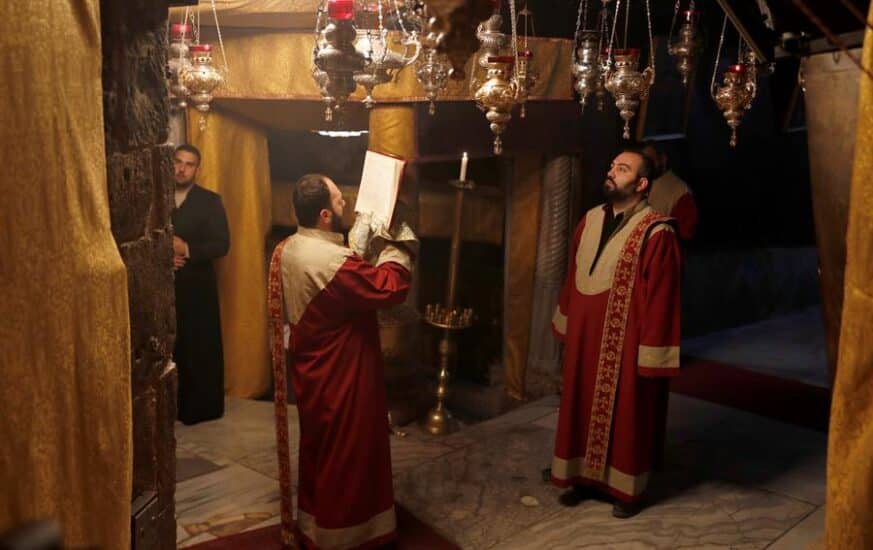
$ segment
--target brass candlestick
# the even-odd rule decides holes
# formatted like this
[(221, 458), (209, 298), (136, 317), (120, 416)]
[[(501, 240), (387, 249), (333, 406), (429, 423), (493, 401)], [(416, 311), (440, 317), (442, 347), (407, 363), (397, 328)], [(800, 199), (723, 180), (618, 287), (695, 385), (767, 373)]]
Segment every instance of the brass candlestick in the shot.
[(438, 351), (440, 359), (440, 369), (436, 397), (437, 401), (435, 407), (430, 410), (423, 422), (423, 426), (431, 435), (445, 435), (456, 431), (458, 427), (457, 422), (444, 404), (448, 389), (449, 369), (457, 353), (457, 346), (454, 338), (455, 332), (471, 327), (474, 315), (472, 308), (456, 309), (456, 295), (463, 211), (464, 191), (474, 189), (474, 182), (465, 180), (454, 180), (449, 183), (456, 188), (455, 197), (454, 221), (452, 237), (445, 304), (432, 304), (425, 307), (424, 322), (442, 330)]

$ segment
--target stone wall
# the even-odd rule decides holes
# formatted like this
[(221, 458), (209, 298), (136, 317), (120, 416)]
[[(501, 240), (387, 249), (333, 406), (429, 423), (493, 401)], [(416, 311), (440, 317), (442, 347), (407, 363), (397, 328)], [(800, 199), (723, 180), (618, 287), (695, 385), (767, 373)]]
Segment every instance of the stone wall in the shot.
[(112, 229), (127, 268), (131, 324), (134, 467), (132, 494), (135, 516), (140, 504), (148, 506), (133, 538), (133, 548), (175, 548), (174, 490), (175, 486), (175, 443), (173, 429), (176, 413), (176, 371), (171, 359), (175, 330), (175, 323), (170, 214), (172, 206), (171, 147), (160, 144), (166, 143), (169, 109), (165, 79), (167, 0), (132, 0), (125, 2), (103, 0), (101, 6), (104, 104), (108, 184)]

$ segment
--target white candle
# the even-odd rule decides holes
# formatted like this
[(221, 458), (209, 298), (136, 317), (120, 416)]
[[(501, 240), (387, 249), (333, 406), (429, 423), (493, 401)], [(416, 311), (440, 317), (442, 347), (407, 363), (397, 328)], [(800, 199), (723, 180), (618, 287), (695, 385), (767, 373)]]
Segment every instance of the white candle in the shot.
[(468, 161), (469, 160), (467, 152), (464, 152), (462, 156), (460, 172), (460, 178), (459, 176), (460, 181), (466, 181), (466, 176)]

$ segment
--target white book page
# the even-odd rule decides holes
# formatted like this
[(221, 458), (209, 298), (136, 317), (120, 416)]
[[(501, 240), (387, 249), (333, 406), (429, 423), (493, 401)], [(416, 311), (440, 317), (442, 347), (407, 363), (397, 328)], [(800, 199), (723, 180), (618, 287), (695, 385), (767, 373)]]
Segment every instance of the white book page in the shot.
[(389, 227), (394, 210), (405, 165), (405, 161), (396, 158), (367, 150), (360, 185), (354, 210), (357, 213), (371, 216), (372, 222), (376, 224), (384, 224), (385, 228)]

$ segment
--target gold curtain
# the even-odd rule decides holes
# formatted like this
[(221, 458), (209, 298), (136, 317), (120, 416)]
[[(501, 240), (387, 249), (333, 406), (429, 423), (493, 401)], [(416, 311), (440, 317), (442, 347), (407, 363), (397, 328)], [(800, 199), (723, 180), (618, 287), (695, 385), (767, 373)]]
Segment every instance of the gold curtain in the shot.
[(32, 519), (56, 518), (61, 525), (66, 547), (129, 548), (132, 461), (130, 347), (126, 271), (111, 233), (106, 180), (101, 74), (102, 59), (98, 0), (34, 1), (0, 3), (0, 164), (4, 172), (0, 210), (0, 362), (3, 377), (0, 399), (0, 531)]
[(230, 253), (217, 262), (217, 270), (225, 366), (225, 390), (228, 395), (246, 398), (258, 397), (266, 392), (270, 383), (270, 361), (267, 326), (265, 237), (271, 226), (271, 192), (267, 137), (264, 129), (218, 110), (209, 113), (205, 132), (199, 129), (200, 114), (192, 110), (188, 122), (188, 140), (201, 150), (203, 156), (198, 181), (201, 185), (220, 194), (226, 210), (230, 231)]
[[(319, 0), (214, 0), (217, 17), (222, 28), (229, 27), (292, 28), (310, 31), (314, 30)], [(199, 9), (201, 22), (204, 27), (215, 26), (214, 17), (209, 3), (204, 3), (191, 8), (178, 7), (170, 9), (170, 18), (172, 23), (182, 22), (186, 12), (196, 14)]]
[[(849, 210), (844, 296), (837, 371), (834, 385), (829, 440), (827, 510), (827, 546), (832, 549), (873, 548), (873, 421), (873, 343), (870, 338), (873, 328), (873, 201), (873, 189), (869, 179), (873, 169), (873, 80), (862, 72), (859, 97), (858, 126)], [(865, 67), (873, 68), (873, 31), (867, 29), (861, 61)], [(869, 15), (873, 19), (873, 6)]]
[(369, 113), (369, 134), (368, 149), (382, 153), (397, 156), (413, 162), (418, 156), (418, 150), (416, 137), (417, 133), (416, 113), (415, 109), (409, 106), (390, 106), (376, 105)]
[(523, 155), (514, 159), (513, 176), (507, 199), (506, 262), (506, 286), (504, 306), (505, 338), (504, 348), (505, 378), (507, 393), (515, 399), (525, 399), (525, 377), (530, 340), (530, 326), (533, 309), (533, 289), (536, 265), (536, 250), (540, 218), (540, 191), (542, 187), (543, 158), (538, 155)]

